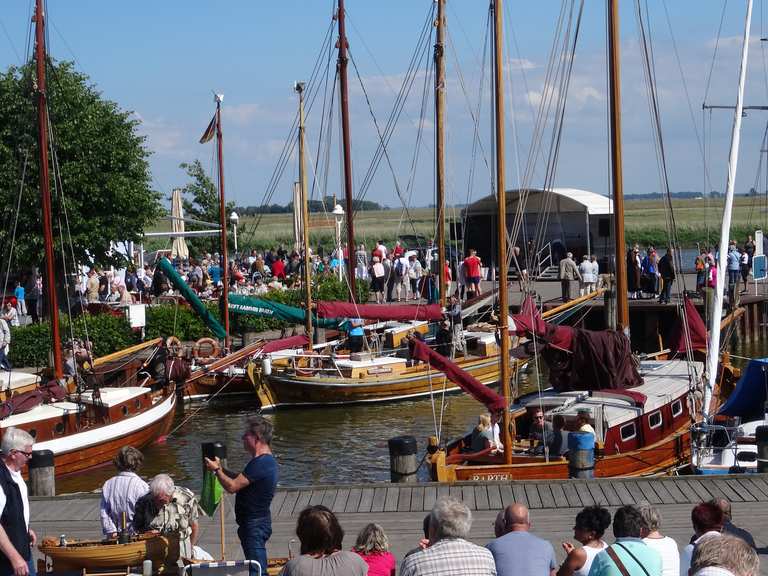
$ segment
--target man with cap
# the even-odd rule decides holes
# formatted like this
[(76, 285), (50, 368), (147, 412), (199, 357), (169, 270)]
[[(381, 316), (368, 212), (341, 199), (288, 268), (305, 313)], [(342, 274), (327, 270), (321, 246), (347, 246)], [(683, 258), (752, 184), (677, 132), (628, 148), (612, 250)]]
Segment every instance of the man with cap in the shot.
[(577, 421), (578, 425), (577, 432), (588, 432), (596, 436), (596, 432), (590, 423), (591, 413), (590, 408), (580, 408), (577, 412)]

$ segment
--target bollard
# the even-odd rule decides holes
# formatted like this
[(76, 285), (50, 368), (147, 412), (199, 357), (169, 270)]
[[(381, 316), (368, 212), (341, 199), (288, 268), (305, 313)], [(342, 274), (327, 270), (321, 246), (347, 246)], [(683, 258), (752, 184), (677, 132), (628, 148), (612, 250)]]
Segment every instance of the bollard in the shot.
[(568, 435), (568, 443), (569, 451), (568, 455), (569, 467), (569, 478), (594, 478), (594, 452), (595, 436), (589, 432), (570, 432)]
[(28, 463), (29, 477), (29, 496), (55, 496), (55, 472), (54, 455), (51, 450), (33, 450), (31, 458)]
[(757, 454), (757, 471), (760, 473), (768, 472), (768, 426), (758, 426), (756, 430)]
[(153, 567), (152, 560), (147, 559), (143, 561), (142, 566), (142, 576), (152, 576), (153, 572)]
[(390, 462), (391, 482), (396, 483), (413, 483), (417, 482), (417, 471), (418, 467), (417, 456), (417, 442), (415, 437), (411, 436), (399, 436), (388, 440), (388, 445), (390, 457)]

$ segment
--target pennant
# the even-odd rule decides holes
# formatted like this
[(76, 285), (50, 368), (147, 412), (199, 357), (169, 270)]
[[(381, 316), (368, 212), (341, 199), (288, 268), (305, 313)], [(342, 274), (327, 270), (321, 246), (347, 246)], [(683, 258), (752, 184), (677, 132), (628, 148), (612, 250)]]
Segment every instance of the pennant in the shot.
[(206, 468), (204, 473), (202, 490), (199, 505), (209, 517), (214, 513), (222, 498), (223, 489), (215, 474)]
[(213, 138), (215, 133), (216, 116), (215, 113), (204, 133), (198, 142), (202, 144), (209, 142)]

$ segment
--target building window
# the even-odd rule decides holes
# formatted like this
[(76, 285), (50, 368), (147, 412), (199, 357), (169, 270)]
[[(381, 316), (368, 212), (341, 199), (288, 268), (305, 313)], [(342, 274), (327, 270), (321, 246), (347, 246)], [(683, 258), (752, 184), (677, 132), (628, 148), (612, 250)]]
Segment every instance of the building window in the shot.
[(625, 425), (620, 428), (620, 433), (621, 441), (625, 442), (632, 439), (636, 436), (636, 428), (635, 423), (630, 423)]

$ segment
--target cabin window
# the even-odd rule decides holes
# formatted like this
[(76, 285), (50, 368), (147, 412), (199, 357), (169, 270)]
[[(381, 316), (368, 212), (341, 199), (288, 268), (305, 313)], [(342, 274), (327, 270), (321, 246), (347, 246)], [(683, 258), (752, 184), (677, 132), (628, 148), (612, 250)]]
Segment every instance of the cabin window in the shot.
[(141, 401), (140, 399), (136, 399), (135, 402), (135, 407), (137, 410), (141, 408)]
[(29, 431), (29, 435), (36, 439), (37, 433), (36, 429), (32, 429), (30, 430)]
[(650, 429), (654, 429), (660, 427), (662, 423), (662, 416), (661, 411), (657, 411), (650, 414), (648, 418), (649, 426)]
[(56, 424), (54, 428), (55, 433), (59, 434), (63, 434), (64, 430), (64, 423), (60, 422)]
[(128, 406), (123, 406), (122, 409), (122, 413), (125, 417), (126, 416), (129, 414), (129, 410)]
[(630, 423), (625, 425), (620, 428), (620, 437), (622, 442), (626, 442), (626, 441), (630, 440), (636, 436), (636, 428), (635, 423)]
[(672, 417), (676, 417), (682, 414), (683, 410), (682, 400), (676, 400), (676, 401), (672, 403), (671, 407)]

